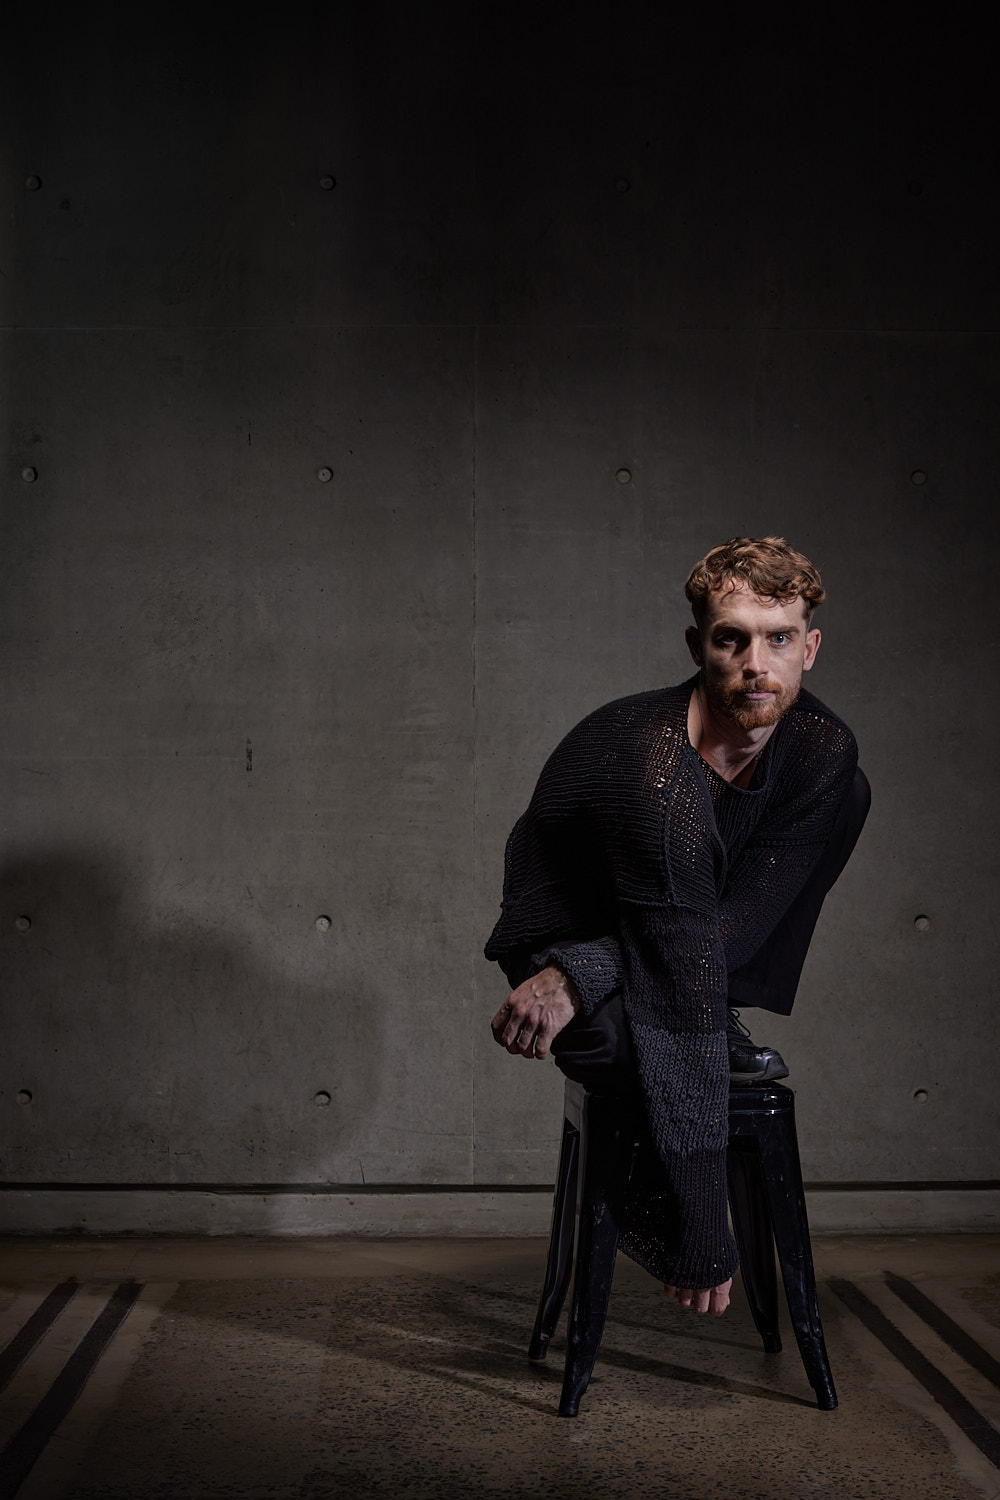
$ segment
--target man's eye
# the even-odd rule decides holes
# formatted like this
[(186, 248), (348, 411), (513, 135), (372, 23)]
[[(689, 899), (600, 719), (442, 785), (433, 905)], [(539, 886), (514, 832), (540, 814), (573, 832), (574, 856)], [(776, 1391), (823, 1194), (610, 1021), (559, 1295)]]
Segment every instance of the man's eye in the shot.
[(789, 638), (785, 633), (776, 633), (772, 638), (773, 644), (780, 645), (786, 644)]

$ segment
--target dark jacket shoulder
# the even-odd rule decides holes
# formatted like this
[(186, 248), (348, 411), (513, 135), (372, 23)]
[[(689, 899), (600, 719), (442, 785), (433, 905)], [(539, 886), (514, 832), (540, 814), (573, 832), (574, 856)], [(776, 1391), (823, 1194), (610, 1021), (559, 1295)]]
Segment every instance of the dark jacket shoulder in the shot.
[(591, 711), (567, 732), (557, 749), (575, 742), (634, 731), (650, 724), (665, 724), (671, 727), (686, 726), (686, 710), (696, 678), (692, 678), (685, 682), (671, 687), (652, 689), (614, 699)]
[(787, 738), (793, 738), (800, 748), (810, 747), (819, 752), (846, 760), (857, 759), (857, 745), (854, 735), (843, 719), (811, 693), (803, 689), (794, 705), (789, 709), (782, 722)]

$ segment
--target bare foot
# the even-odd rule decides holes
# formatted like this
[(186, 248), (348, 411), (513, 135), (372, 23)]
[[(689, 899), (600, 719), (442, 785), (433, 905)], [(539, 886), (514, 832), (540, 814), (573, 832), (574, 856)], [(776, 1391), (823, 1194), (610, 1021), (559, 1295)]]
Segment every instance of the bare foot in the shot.
[(730, 1304), (730, 1295), (732, 1284), (732, 1277), (714, 1288), (701, 1289), (679, 1288), (669, 1284), (664, 1284), (665, 1293), (669, 1299), (678, 1301), (680, 1306), (690, 1308), (699, 1313), (709, 1313), (714, 1316), (721, 1316)]

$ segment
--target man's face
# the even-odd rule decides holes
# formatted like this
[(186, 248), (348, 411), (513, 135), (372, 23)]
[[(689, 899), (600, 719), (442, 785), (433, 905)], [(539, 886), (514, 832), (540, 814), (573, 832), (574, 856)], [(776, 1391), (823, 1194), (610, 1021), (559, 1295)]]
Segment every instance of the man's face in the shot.
[(689, 626), (686, 637), (692, 656), (701, 669), (706, 698), (712, 711), (745, 731), (773, 726), (798, 698), (803, 672), (811, 669), (820, 643), (819, 629), (809, 629), (805, 602), (800, 598), (786, 604), (756, 593), (744, 584), (710, 596), (701, 630)]

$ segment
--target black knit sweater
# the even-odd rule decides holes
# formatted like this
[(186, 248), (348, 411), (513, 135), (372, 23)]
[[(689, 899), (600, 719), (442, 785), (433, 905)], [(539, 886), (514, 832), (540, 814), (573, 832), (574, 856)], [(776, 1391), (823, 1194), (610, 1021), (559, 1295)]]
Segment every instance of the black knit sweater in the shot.
[(725, 1160), (728, 1127), (727, 974), (755, 954), (803, 886), (823, 850), (857, 768), (856, 744), (847, 726), (805, 691), (779, 723), (760, 756), (749, 789), (739, 789), (716, 774), (693, 749), (687, 735), (687, 714), (696, 680), (614, 701), (590, 715), (568, 734), (546, 763), (528, 809), (515, 826), (507, 843), (502, 914), (485, 948), (515, 986), (546, 962), (557, 962), (570, 975), (588, 1012), (620, 985), (654, 1151), (645, 1153), (645, 1172), (631, 1184), (621, 1247), (656, 1277), (675, 1286), (702, 1288), (720, 1284), (735, 1271), (738, 1256), (727, 1226)]

